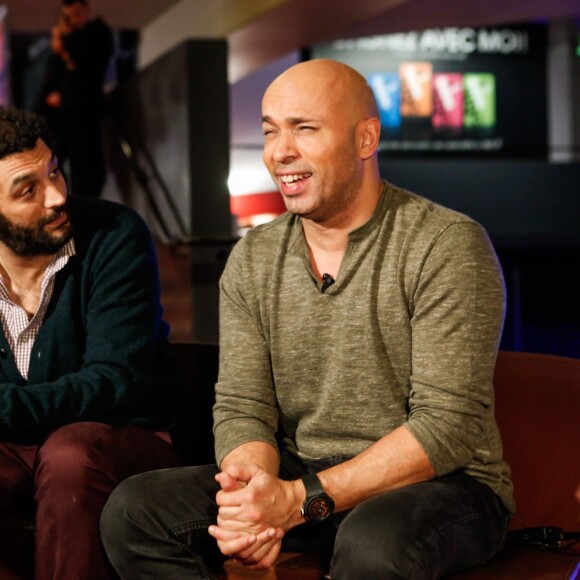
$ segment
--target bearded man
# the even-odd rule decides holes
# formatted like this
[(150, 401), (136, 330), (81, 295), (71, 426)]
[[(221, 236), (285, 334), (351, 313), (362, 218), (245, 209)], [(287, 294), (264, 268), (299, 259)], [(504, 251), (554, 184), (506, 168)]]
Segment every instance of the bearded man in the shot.
[(123, 479), (139, 472), (181, 464), (164, 429), (169, 425), (156, 400), (165, 381), (153, 381), (165, 351), (168, 326), (162, 321), (157, 266), (149, 232), (143, 221), (130, 209), (114, 203), (81, 197), (68, 199), (65, 182), (59, 168), (52, 136), (43, 120), (33, 114), (0, 107), (0, 511), (17, 508), (35, 514), (35, 579), (108, 579), (110, 572), (99, 539), (98, 524), (100, 513), (112, 489)]

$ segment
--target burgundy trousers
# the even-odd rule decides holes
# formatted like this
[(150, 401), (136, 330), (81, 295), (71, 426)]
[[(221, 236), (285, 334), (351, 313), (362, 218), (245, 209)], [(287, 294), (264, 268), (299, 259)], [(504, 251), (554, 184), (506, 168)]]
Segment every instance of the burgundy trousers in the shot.
[(35, 580), (103, 580), (116, 577), (107, 561), (99, 536), (99, 521), (101, 512), (109, 495), (119, 482), (133, 475), (151, 470), (184, 465), (173, 449), (168, 435), (147, 430), (133, 425), (115, 426), (95, 422), (72, 423), (53, 432), (39, 445), (31, 446), (0, 442), (0, 510), (27, 510), (35, 515)]

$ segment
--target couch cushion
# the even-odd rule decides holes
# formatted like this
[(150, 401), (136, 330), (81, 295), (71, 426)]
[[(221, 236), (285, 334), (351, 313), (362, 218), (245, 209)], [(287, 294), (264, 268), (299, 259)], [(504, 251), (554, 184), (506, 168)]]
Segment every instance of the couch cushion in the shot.
[(496, 416), (502, 436), (505, 457), (511, 468), (516, 500), (516, 516), (512, 521), (512, 529), (541, 526), (556, 526), (568, 531), (580, 530), (580, 507), (575, 497), (575, 491), (580, 481), (580, 360), (552, 355), (501, 351), (498, 357), (495, 374)]

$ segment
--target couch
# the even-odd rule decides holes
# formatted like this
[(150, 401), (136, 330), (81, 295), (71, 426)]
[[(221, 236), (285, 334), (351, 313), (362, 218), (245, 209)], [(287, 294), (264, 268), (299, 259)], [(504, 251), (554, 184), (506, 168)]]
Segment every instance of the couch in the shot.
[[(456, 580), (505, 579), (580, 580), (580, 542), (567, 548), (568, 536), (580, 532), (580, 504), (573, 495), (580, 482), (580, 360), (558, 356), (526, 353), (500, 352), (495, 371), (496, 416), (502, 434), (505, 457), (511, 466), (518, 512), (511, 522), (512, 533), (506, 545), (496, 557), (475, 569), (452, 576)], [(218, 348), (212, 344), (172, 344), (172, 353), (183, 378), (176, 400), (180, 413), (172, 434), (176, 446), (191, 465), (211, 462), (213, 455), (213, 438), (211, 428), (211, 407), (213, 403), (213, 386), (217, 376)], [(33, 525), (30, 514), (0, 513), (0, 580), (32, 578), (32, 555)], [(232, 561), (227, 562), (222, 579), (237, 580), (244, 578), (289, 580), (320, 579), (327, 573), (328, 563), (316, 554), (285, 553), (281, 555), (275, 567), (265, 571), (248, 571)], [(533, 542), (543, 535), (553, 544), (562, 534), (566, 538), (561, 547), (535, 545), (521, 539), (524, 534)]]

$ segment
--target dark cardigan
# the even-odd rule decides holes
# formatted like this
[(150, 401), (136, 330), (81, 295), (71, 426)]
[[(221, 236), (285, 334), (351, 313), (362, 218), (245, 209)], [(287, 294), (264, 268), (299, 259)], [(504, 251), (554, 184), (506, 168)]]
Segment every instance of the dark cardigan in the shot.
[[(156, 257), (149, 230), (141, 218), (129, 208), (111, 202), (71, 196), (68, 203), (77, 253), (56, 276), (53, 295), (32, 351), (27, 381), (19, 373), (3, 329), (0, 327), (0, 440), (34, 444), (59, 426), (77, 421), (99, 421), (113, 423), (135, 422), (147, 427), (160, 427), (165, 420), (156, 400), (170, 383), (153, 379), (159, 359), (166, 350), (168, 329), (162, 318)], [(146, 411), (155, 408), (155, 413)]]

